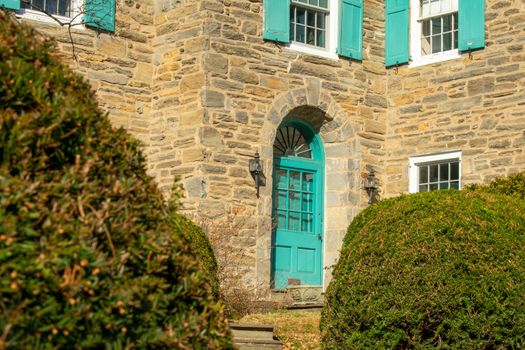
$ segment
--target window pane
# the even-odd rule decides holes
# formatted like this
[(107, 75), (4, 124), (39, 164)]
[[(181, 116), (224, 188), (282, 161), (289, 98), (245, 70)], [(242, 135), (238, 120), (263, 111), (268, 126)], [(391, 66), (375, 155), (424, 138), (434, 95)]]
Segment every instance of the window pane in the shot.
[(317, 30), (317, 46), (321, 47), (325, 47), (325, 31)]
[(45, 9), (44, 6), (44, 0), (34, 0), (31, 2), (32, 6), (31, 8), (35, 10), (39, 10), (40, 11)]
[(46, 0), (45, 9), (46, 11), (52, 14), (57, 14), (57, 0), (48, 0), (47, 2)]
[(326, 15), (322, 13), (318, 12), (317, 15), (317, 28), (321, 29), (325, 29), (325, 17)]
[(454, 33), (453, 31), (454, 40), (454, 44), (453, 48), (456, 49), (458, 48), (458, 34), (457, 29)]
[(426, 37), (431, 35), (430, 29), (430, 25), (431, 21), (429, 20), (427, 20), (422, 22), (422, 35)]
[(289, 189), (292, 190), (300, 190), (301, 186), (301, 173), (296, 171), (290, 171), (289, 174), (290, 178), (290, 182)]
[(319, 7), (326, 8), (327, 10), (328, 6), (328, 0), (319, 0)]
[(450, 188), (453, 189), (459, 189), (459, 182), (457, 181), (452, 182), (450, 184)]
[(286, 220), (286, 212), (284, 211), (277, 211), (276, 216), (276, 220), (277, 228), (283, 229), (287, 229)]
[(302, 208), (300, 209), (304, 212), (313, 212), (313, 195), (311, 194), (303, 194)]
[(278, 169), (276, 171), (276, 187), (284, 189), (287, 189), (288, 185), (287, 171), (286, 170)]
[(440, 182), (439, 185), (439, 189), (444, 190), (448, 189), (449, 187), (449, 183), (447, 182)]
[(316, 23), (315, 22), (316, 12), (311, 11), (307, 11), (307, 25), (310, 26), (315, 27)]
[(69, 2), (71, 2), (68, 0), (59, 0), (59, 13), (60, 15), (69, 17), (70, 15), (70, 10), (69, 6), (70, 6)]
[(422, 46), (422, 54), (424, 55), (431, 54), (431, 37), (427, 37), (422, 39), (421, 48)]
[(436, 183), (434, 184), (430, 184), (429, 186), (429, 190), (432, 191), (438, 190), (438, 184)]
[[(295, 41), (295, 27), (294, 23), (290, 23), (290, 37), (292, 41)], [(278, 151), (274, 145), (274, 153), (277, 153)]]
[(439, 164), (440, 170), (440, 181), (448, 181), (449, 179), (449, 163)]
[(288, 229), (291, 230), (296, 231), (300, 231), (301, 227), (301, 217), (300, 213), (294, 212), (289, 212), (289, 225)]
[(429, 178), (429, 182), (437, 182), (438, 180), (438, 165), (436, 164), (434, 164), (429, 166), (429, 171), (430, 175)]
[(419, 184), (428, 183), (428, 166), (423, 166), (419, 168)]
[(275, 209), (283, 209), (283, 210), (287, 209), (287, 192), (285, 191), (280, 190), (276, 191), (276, 192), (274, 200), (276, 202), (274, 203)]
[(315, 29), (310, 27), (307, 27), (307, 39), (306, 43), (310, 45), (315, 45)]
[(443, 35), (443, 51), (447, 51), (452, 50), (452, 33), (448, 33)]
[(301, 196), (300, 192), (290, 191), (289, 194), (289, 209), (292, 210), (300, 211), (301, 209)]
[(441, 17), (439, 17), (431, 20), (432, 24), (432, 33), (433, 35), (440, 34), (441, 32)]
[(447, 32), (452, 31), (452, 15), (446, 15), (448, 16), (443, 16), (443, 32)]
[(310, 173), (303, 173), (302, 186), (302, 190), (305, 191), (312, 192), (313, 190), (313, 181), (314, 175)]
[(296, 22), (302, 24), (306, 23), (305, 22), (305, 9), (298, 7), (296, 10)]
[(419, 192), (428, 192), (428, 185), (420, 185), (419, 188)]
[(457, 30), (458, 28), (458, 14), (456, 13), (454, 14), (453, 15), (454, 29)]
[(432, 36), (432, 53), (436, 53), (441, 52), (441, 36), (439, 35), (435, 35), (437, 36)]
[(302, 217), (302, 225), (301, 230), (304, 232), (312, 232), (313, 230), (312, 231), (313, 216), (310, 214), (303, 214)]
[(450, 180), (459, 180), (459, 162), (452, 162), (454, 163), (450, 163)]
[(317, 6), (318, 5), (317, 0), (309, 0), (309, 4), (312, 5)]
[(305, 41), (305, 27), (301, 25), (297, 25), (296, 28), (296, 35), (295, 39), (297, 42), (301, 42), (304, 43)]

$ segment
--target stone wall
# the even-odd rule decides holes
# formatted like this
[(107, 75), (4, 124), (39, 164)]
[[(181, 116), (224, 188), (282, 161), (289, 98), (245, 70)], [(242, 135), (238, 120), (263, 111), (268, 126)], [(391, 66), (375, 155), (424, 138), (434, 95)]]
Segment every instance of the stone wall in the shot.
[(112, 34), (98, 31), (94, 29), (84, 28), (73, 26), (70, 37), (67, 26), (60, 27), (55, 23), (21, 19), (55, 40), (64, 60), (68, 64), (77, 72), (88, 78), (94, 90), (102, 108), (108, 111), (110, 119), (115, 126), (123, 126), (132, 134), (147, 145), (149, 132), (148, 119), (151, 107), (151, 88), (153, 68), (151, 42), (154, 36), (153, 13), (153, 0), (129, 1), (122, 0), (117, 2), (116, 34)]
[[(325, 266), (330, 266), (337, 257), (342, 238), (350, 221), (363, 207), (367, 200), (361, 188), (361, 175), (367, 165), (382, 168), (386, 127), (386, 74), (382, 62), (384, 22), (383, 5), (381, 1), (367, 1), (364, 27), (365, 45), (363, 62), (355, 62), (342, 58), (336, 61), (298, 53), (280, 45), (262, 40), (262, 1), (250, 0), (228, 1), (211, 0), (200, 2), (206, 15), (204, 38), (207, 46), (203, 61), (205, 76), (200, 102), (204, 115), (202, 119), (191, 118), (196, 125), (202, 125), (198, 141), (203, 148), (203, 157), (196, 160), (200, 164), (198, 174), (193, 173), (182, 180), (186, 190), (185, 204), (202, 220), (230, 221), (228, 213), (234, 213), (236, 219), (244, 223), (242, 229), (236, 228), (230, 243), (234, 250), (244, 252), (242, 262), (247, 282), (267, 288), (270, 284), (271, 220), (271, 202), (273, 147), (276, 130), (284, 118), (292, 116), (308, 120), (317, 127), (325, 147), (327, 183), (325, 197)], [(248, 160), (258, 150), (265, 163), (267, 183), (261, 190), (261, 198), (257, 200), (253, 180), (248, 172)], [(186, 168), (186, 162), (182, 162), (180, 168)]]
[[(113, 123), (126, 128), (143, 142), (150, 172), (168, 197), (176, 177), (184, 189), (183, 209), (206, 227), (212, 237), (221, 236), (220, 244), (231, 254), (230, 262), (245, 284), (254, 287), (266, 297), (270, 285), (271, 215), (273, 144), (277, 128), (286, 117), (306, 119), (316, 128), (324, 144), (326, 167), (324, 243), (325, 286), (348, 225), (354, 216), (365, 207), (368, 199), (362, 188), (362, 178), (373, 166), (381, 183), (378, 199), (408, 192), (408, 161), (411, 156), (462, 149), (462, 183), (485, 182), (494, 177), (525, 170), (525, 3), (521, 0), (487, 0), (486, 23), (487, 48), (455, 60), (414, 68), (385, 69), (383, 62), (385, 18), (383, 0), (366, 0), (364, 8), (363, 61), (333, 60), (292, 51), (284, 45), (262, 41), (262, 0), (118, 0), (116, 34), (99, 33), (90, 29), (73, 29), (74, 46), (78, 59), (71, 60), (72, 45), (65, 29), (32, 21), (38, 29), (57, 39), (65, 60), (76, 70), (90, 79), (103, 108), (107, 109)], [(267, 183), (261, 190), (261, 199), (256, 197), (254, 182), (248, 171), (248, 161), (257, 150), (262, 156)]]
[(472, 57), (465, 53), (458, 59), (415, 68), (403, 67), (397, 72), (393, 69), (389, 70), (387, 79), (388, 107), (386, 173), (382, 179), (385, 196), (395, 196), (408, 191), (408, 158), (417, 155), (456, 150), (462, 150), (462, 184), (487, 182), (496, 177), (525, 170), (525, 2), (518, 0), (486, 1), (486, 48), (472, 53)]

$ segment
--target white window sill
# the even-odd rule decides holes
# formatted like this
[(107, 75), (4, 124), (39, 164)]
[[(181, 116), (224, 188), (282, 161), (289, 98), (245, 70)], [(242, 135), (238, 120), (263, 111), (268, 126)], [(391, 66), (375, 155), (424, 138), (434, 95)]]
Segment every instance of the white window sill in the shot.
[(450, 60), (457, 59), (461, 57), (461, 55), (457, 49), (455, 50), (451, 50), (446, 52), (429, 55), (423, 56), (412, 56), (412, 60), (409, 64), (409, 68), (413, 68), (426, 65), (442, 62)]
[(339, 56), (334, 52), (329, 52), (328, 50), (314, 47), (306, 45), (303, 45), (299, 43), (292, 42), (286, 46), (286, 49), (293, 51), (304, 53), (308, 54), (322, 57), (334, 60), (339, 60)]
[(16, 12), (16, 17), (23, 19), (38, 21), (47, 23), (52, 24), (59, 25), (56, 19), (65, 25), (72, 23), (73, 26), (77, 28), (83, 28), (81, 16), (77, 16), (72, 18), (56, 15), (53, 15), (53, 18), (46, 14), (42, 12), (34, 10), (28, 9), (21, 9)]

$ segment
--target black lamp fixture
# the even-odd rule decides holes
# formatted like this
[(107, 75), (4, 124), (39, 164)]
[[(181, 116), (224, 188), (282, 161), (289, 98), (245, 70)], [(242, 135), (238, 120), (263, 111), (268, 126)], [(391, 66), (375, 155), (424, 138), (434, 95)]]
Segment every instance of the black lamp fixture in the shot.
[(369, 197), (368, 204), (372, 204), (373, 197), (379, 186), (378, 181), (375, 175), (375, 171), (372, 167), (370, 171), (367, 175), (364, 180), (364, 188), (366, 191)]
[(259, 190), (260, 186), (264, 186), (265, 184), (265, 178), (263, 172), (263, 165), (262, 161), (258, 152), (256, 152), (253, 158), (249, 160), (249, 170), (251, 174), (254, 179), (257, 192), (257, 198), (259, 198)]

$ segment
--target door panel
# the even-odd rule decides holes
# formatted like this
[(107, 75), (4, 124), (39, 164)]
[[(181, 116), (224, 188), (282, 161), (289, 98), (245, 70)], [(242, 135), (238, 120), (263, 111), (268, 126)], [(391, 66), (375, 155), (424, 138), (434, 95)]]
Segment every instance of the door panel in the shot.
[(322, 175), (319, 165), (312, 162), (301, 161), (292, 159), (278, 159), (274, 172), (273, 207), (275, 228), (273, 234), (273, 270), (274, 288), (279, 289), (287, 288), (290, 279), (294, 279), (294, 284), (309, 285), (321, 285), (322, 257)]

